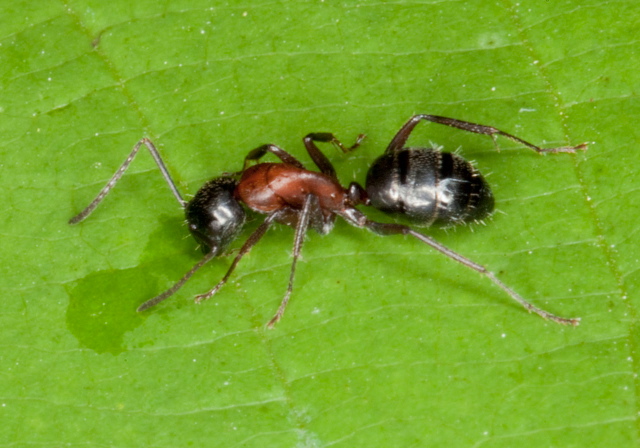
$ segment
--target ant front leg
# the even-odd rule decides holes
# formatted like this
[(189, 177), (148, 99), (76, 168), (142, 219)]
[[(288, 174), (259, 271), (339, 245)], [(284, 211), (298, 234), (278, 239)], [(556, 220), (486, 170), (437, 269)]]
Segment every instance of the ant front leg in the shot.
[(70, 219), (69, 224), (76, 224), (84, 220), (92, 213), (120, 179), (135, 157), (142, 145), (146, 146), (154, 159), (164, 178), (181, 207), (185, 207), (187, 203), (181, 196), (164, 163), (158, 151), (152, 142), (147, 138), (142, 138), (135, 146), (125, 161), (116, 172), (99, 193), (95, 199), (81, 212), (77, 215)]
[(537, 314), (545, 319), (551, 320), (560, 324), (577, 326), (580, 322), (580, 318), (563, 318), (550, 313), (530, 303), (501, 281), (491, 272), (484, 267), (450, 249), (433, 239), (421, 233), (415, 231), (408, 226), (400, 224), (390, 223), (381, 223), (370, 220), (363, 214), (354, 208), (345, 210), (339, 214), (351, 224), (355, 226), (368, 229), (375, 233), (385, 236), (399, 234), (411, 236), (430, 246), (450, 258), (465, 266), (478, 272), (488, 278), (503, 290), (513, 299), (529, 311)]
[(334, 167), (327, 157), (321, 152), (314, 142), (324, 142), (332, 144), (344, 153), (347, 153), (356, 149), (365, 137), (365, 134), (360, 134), (353, 145), (347, 148), (333, 133), (311, 133), (304, 137), (303, 141), (308, 153), (321, 172), (337, 180), (337, 176)]
[[(291, 296), (297, 263), (308, 227), (313, 213), (319, 212), (319, 202), (317, 197), (310, 195), (306, 197), (302, 210), (299, 213), (294, 240), (293, 258), (287, 290), (283, 299), (276, 313), (266, 326), (271, 329), (281, 318), (285, 310)], [(291, 209), (283, 209), (269, 215), (253, 234), (248, 239), (244, 244), (235, 258), (227, 272), (220, 282), (211, 290), (206, 293), (196, 296), (195, 300), (197, 304), (215, 295), (228, 280), (239, 262), (264, 235), (273, 222), (291, 213)]]
[(245, 158), (243, 170), (246, 170), (249, 166), (251, 162), (257, 162), (268, 152), (270, 152), (282, 160), (282, 162), (295, 166), (302, 169), (305, 169), (304, 165), (293, 156), (278, 146), (271, 144), (265, 144), (249, 152)]
[(216, 256), (215, 252), (211, 251), (206, 254), (196, 265), (175, 284), (170, 288), (157, 296), (143, 303), (137, 308), (137, 312), (142, 312), (154, 306), (167, 299), (177, 292), (198, 270)]
[(243, 245), (233, 261), (230, 267), (225, 275), (215, 287), (206, 293), (195, 296), (195, 302), (199, 303), (215, 295), (226, 283), (240, 261), (251, 249), (252, 247), (256, 245), (276, 219), (278, 216), (278, 212), (276, 212), (267, 216), (267, 217), (263, 222), (250, 236)]
[(425, 120), (463, 130), (469, 132), (486, 135), (490, 136), (497, 148), (496, 136), (502, 136), (508, 138), (526, 146), (538, 153), (574, 153), (578, 150), (586, 150), (587, 142), (576, 146), (567, 146), (547, 149), (541, 148), (522, 139), (493, 127), (440, 116), (421, 114), (413, 117), (408, 121), (403, 126), (394, 137), (384, 153), (389, 153), (401, 151), (405, 146), (406, 142), (416, 126), (421, 120)]

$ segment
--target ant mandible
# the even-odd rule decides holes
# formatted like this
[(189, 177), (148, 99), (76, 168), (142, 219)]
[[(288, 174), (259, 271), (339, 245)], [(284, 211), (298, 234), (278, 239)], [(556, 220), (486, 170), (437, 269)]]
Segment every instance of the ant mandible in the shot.
[[(149, 150), (178, 202), (184, 209), (189, 230), (202, 248), (205, 256), (171, 288), (141, 305), (137, 311), (143, 311), (168, 298), (187, 282), (196, 271), (216, 256), (221, 254), (240, 233), (246, 220), (246, 213), (242, 205), (267, 217), (243, 244), (227, 272), (217, 285), (208, 292), (194, 297), (197, 303), (214, 296), (227, 281), (239, 262), (262, 237), (275, 221), (295, 228), (292, 262), (287, 290), (276, 313), (266, 326), (271, 328), (280, 320), (291, 296), (296, 266), (307, 230), (311, 228), (322, 235), (332, 231), (336, 217), (340, 216), (351, 225), (385, 236), (399, 234), (411, 236), (488, 278), (529, 311), (560, 324), (578, 325), (581, 319), (559, 317), (529, 303), (484, 267), (449, 249), (432, 238), (416, 231), (404, 224), (375, 222), (366, 217), (356, 206), (369, 205), (389, 214), (406, 218), (415, 225), (424, 226), (437, 225), (444, 226), (482, 220), (493, 212), (494, 198), (484, 178), (470, 163), (458, 155), (425, 148), (406, 148), (405, 144), (417, 124), (424, 120), (479, 134), (491, 136), (497, 148), (496, 137), (503, 136), (541, 153), (570, 153), (586, 149), (587, 144), (544, 149), (492, 127), (439, 116), (421, 114), (413, 116), (397, 133), (383, 154), (373, 163), (368, 172), (365, 187), (353, 182), (346, 189), (339, 183), (334, 167), (314, 142), (331, 143), (346, 153), (358, 147), (365, 135), (360, 135), (352, 147), (346, 147), (331, 133), (309, 133), (303, 140), (306, 150), (320, 172), (310, 171), (298, 160), (278, 146), (266, 143), (246, 155), (242, 171), (221, 176), (205, 183), (189, 202), (183, 199), (152, 142), (146, 137), (137, 143), (126, 160), (93, 201), (80, 213), (70, 220), (70, 224), (79, 223), (92, 213), (121, 177), (143, 144)], [(259, 163), (260, 159), (270, 152), (280, 159), (281, 163)]]

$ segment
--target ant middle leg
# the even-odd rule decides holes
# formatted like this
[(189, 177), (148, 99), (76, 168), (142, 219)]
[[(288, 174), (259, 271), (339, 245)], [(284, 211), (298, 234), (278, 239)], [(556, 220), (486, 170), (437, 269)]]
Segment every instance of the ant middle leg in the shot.
[(293, 259), (291, 267), (288, 286), (284, 297), (276, 313), (268, 323), (267, 328), (272, 329), (274, 326), (282, 317), (288, 304), (292, 291), (297, 262), (300, 255), (305, 236), (310, 224), (313, 215), (322, 215), (318, 198), (313, 195), (308, 195), (305, 199), (303, 207), (299, 214), (299, 216), (295, 231), (293, 251)]
[(418, 123), (423, 120), (445, 125), (473, 133), (487, 135), (491, 137), (497, 149), (496, 136), (502, 136), (508, 138), (526, 146), (538, 153), (574, 153), (578, 150), (584, 150), (588, 147), (586, 143), (574, 146), (567, 146), (552, 148), (541, 148), (522, 139), (493, 127), (440, 116), (422, 114), (414, 116), (407, 121), (397, 133), (392, 140), (384, 153), (389, 153), (401, 151), (404, 147), (410, 135)]
[(347, 148), (333, 133), (319, 132), (321, 133), (310, 133), (303, 138), (303, 141), (308, 153), (321, 172), (337, 180), (337, 176), (334, 167), (327, 157), (321, 152), (314, 142), (324, 142), (332, 144), (344, 153), (347, 153), (356, 149), (365, 137), (365, 134), (360, 134), (353, 145)]

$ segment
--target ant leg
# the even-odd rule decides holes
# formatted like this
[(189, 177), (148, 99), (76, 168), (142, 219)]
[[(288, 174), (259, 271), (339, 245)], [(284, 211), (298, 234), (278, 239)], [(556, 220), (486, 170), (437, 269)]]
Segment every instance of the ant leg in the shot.
[(293, 259), (291, 267), (290, 276), (287, 290), (283, 299), (276, 313), (268, 323), (267, 328), (272, 329), (276, 323), (280, 320), (285, 310), (291, 296), (297, 261), (300, 255), (305, 236), (308, 229), (312, 211), (320, 211), (319, 201), (317, 197), (309, 194), (306, 198), (297, 223), (295, 233), (293, 251)]
[(257, 161), (269, 152), (275, 155), (282, 160), (282, 162), (295, 166), (302, 169), (305, 169), (304, 165), (293, 156), (278, 146), (271, 144), (265, 144), (249, 152), (245, 158), (243, 171), (249, 167), (250, 162)]
[(358, 227), (364, 227), (380, 235), (384, 236), (398, 234), (409, 235), (421, 241), (461, 264), (476, 271), (485, 276), (507, 293), (510, 297), (520, 304), (530, 312), (534, 312), (545, 319), (551, 320), (560, 324), (578, 326), (581, 318), (564, 318), (557, 316), (539, 308), (528, 302), (513, 290), (498, 279), (493, 273), (489, 271), (483, 266), (476, 263), (441, 244), (435, 240), (421, 233), (415, 231), (406, 225), (390, 223), (381, 223), (369, 220), (365, 215), (355, 209), (348, 209), (340, 214), (351, 224)]
[(226, 274), (215, 287), (206, 293), (195, 296), (195, 302), (199, 303), (215, 295), (226, 282), (235, 269), (237, 265), (244, 255), (246, 255), (251, 249), (261, 239), (277, 217), (280, 215), (277, 211), (267, 216), (267, 217), (263, 222), (250, 236), (245, 242), (236, 256)]
[(356, 149), (365, 137), (365, 134), (360, 134), (353, 145), (349, 147), (345, 147), (342, 142), (337, 139), (333, 133), (311, 133), (304, 137), (303, 141), (308, 153), (321, 172), (337, 180), (337, 176), (334, 167), (327, 157), (321, 152), (314, 142), (322, 142), (331, 143), (345, 154)]
[(170, 288), (164, 292), (140, 305), (137, 309), (137, 312), (141, 312), (154, 306), (170, 297), (182, 287), (193, 275), (198, 270), (213, 258), (216, 256), (216, 252), (213, 251), (206, 253), (205, 257), (201, 260), (176, 283)]
[(493, 127), (473, 123), (445, 117), (433, 115), (420, 114), (414, 116), (406, 122), (394, 137), (387, 148), (385, 153), (397, 152), (403, 149), (410, 135), (415, 127), (421, 120), (425, 120), (436, 123), (441, 124), (474, 133), (487, 135), (491, 137), (497, 148), (496, 136), (502, 136), (508, 138), (526, 146), (538, 153), (574, 153), (578, 150), (586, 150), (587, 142), (576, 146), (568, 146), (544, 149), (530, 143), (520, 138)]
[(93, 201), (81, 212), (69, 220), (69, 224), (76, 224), (82, 221), (89, 216), (120, 179), (138, 152), (141, 146), (145, 145), (150, 152), (171, 190), (171, 191), (183, 209), (187, 203), (181, 196), (166, 167), (163, 162), (159, 153), (149, 138), (143, 138), (135, 145), (132, 151), (124, 162)]

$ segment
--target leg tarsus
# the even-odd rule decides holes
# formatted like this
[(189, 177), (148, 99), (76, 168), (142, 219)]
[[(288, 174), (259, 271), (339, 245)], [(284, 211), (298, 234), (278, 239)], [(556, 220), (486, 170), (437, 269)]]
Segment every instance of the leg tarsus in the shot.
[(321, 152), (314, 142), (321, 142), (330, 143), (345, 153), (355, 150), (366, 136), (364, 134), (360, 134), (353, 145), (347, 148), (333, 133), (321, 132), (317, 133), (310, 133), (302, 139), (307, 151), (314, 162), (321, 172), (337, 180), (337, 176), (334, 167), (327, 157)]
[(141, 312), (146, 310), (169, 298), (181, 288), (195, 273), (198, 270), (217, 255), (213, 252), (209, 252), (189, 271), (175, 284), (170, 288), (157, 296), (143, 303), (137, 308), (137, 312)]
[(323, 132), (316, 133), (310, 133), (304, 138), (304, 142), (309, 141), (331, 143), (337, 148), (341, 150), (344, 154), (352, 151), (359, 147), (362, 141), (366, 138), (366, 134), (359, 134), (354, 144), (348, 147), (343, 144), (333, 133)]

